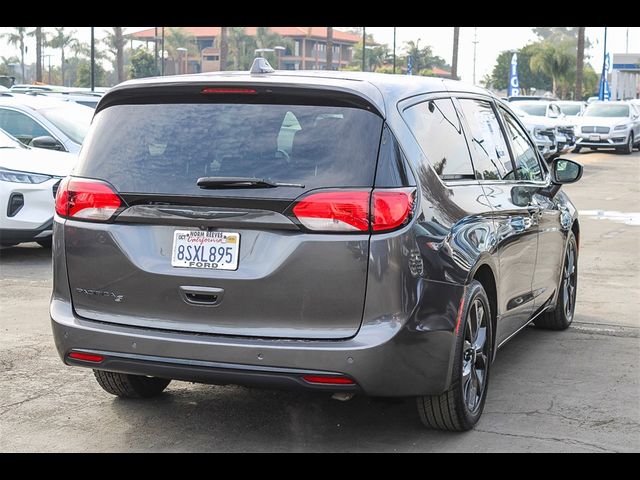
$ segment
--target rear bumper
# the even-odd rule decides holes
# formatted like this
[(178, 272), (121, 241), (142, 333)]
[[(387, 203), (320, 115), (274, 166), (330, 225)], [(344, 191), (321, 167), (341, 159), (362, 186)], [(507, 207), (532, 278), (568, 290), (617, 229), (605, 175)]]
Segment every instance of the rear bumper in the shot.
[[(154, 376), (206, 383), (268, 386), (275, 388), (300, 388), (329, 391), (356, 391), (375, 396), (405, 396), (440, 393), (448, 389), (453, 357), (454, 325), (443, 330), (416, 329), (409, 327), (410, 321), (403, 324), (396, 319), (363, 326), (355, 337), (343, 341), (276, 340), (206, 335), (131, 327), (82, 319), (74, 314), (71, 304), (64, 299), (56, 298), (55, 291), (50, 310), (54, 340), (60, 355), (65, 364), (134, 374)], [(354, 380), (355, 385), (322, 385), (310, 384), (302, 379), (304, 374), (341, 375)], [(75, 360), (67, 357), (72, 349), (104, 355), (106, 359), (99, 364)]]

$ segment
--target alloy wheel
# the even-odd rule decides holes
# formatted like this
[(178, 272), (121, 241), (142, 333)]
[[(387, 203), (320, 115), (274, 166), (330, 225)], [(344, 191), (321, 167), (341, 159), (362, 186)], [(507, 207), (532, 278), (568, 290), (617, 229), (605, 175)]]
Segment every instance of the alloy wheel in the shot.
[(489, 319), (488, 311), (481, 299), (476, 298), (470, 308), (466, 319), (462, 367), (462, 383), (464, 400), (469, 412), (474, 413), (480, 406), (486, 385), (487, 371), (489, 360), (487, 334), (487, 323)]
[(567, 250), (563, 272), (563, 303), (567, 320), (571, 320), (573, 316), (573, 312), (575, 304), (577, 279), (576, 263), (575, 259), (576, 259), (575, 251), (571, 243), (567, 249)]

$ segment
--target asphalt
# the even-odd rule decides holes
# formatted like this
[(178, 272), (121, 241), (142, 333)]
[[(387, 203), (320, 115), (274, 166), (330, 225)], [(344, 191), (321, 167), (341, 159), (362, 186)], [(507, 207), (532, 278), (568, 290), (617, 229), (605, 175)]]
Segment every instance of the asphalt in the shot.
[(357, 397), (342, 403), (323, 395), (173, 382), (161, 397), (148, 401), (120, 400), (101, 391), (90, 370), (64, 366), (56, 353), (49, 328), (48, 305), (51, 286), (50, 250), (31, 244), (0, 250), (0, 452), (48, 451), (189, 452), (287, 451), (340, 452), (495, 452), (621, 452), (640, 451), (640, 258), (640, 226), (637, 221), (640, 210), (640, 152), (630, 156), (588, 152), (571, 156), (586, 165), (582, 182), (565, 187), (579, 210), (590, 213), (582, 216), (578, 302), (574, 324), (565, 332), (551, 332), (528, 327), (500, 350), (492, 371), (490, 390), (482, 419), (473, 431), (461, 434), (427, 431), (420, 425), (413, 401)]

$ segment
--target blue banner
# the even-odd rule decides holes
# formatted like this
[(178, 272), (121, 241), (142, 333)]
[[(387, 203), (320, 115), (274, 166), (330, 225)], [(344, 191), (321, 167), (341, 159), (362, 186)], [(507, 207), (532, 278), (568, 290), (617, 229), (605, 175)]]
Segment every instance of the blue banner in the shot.
[(603, 65), (603, 68), (600, 81), (599, 95), (598, 96), (599, 100), (604, 100), (608, 101), (611, 97), (611, 93), (607, 79), (607, 73), (609, 69), (610, 65), (610, 58), (608, 53), (606, 53)]
[(408, 57), (407, 66), (407, 73), (408, 75), (412, 75), (412, 56), (410, 56)]
[(519, 88), (519, 83), (517, 71), (517, 55), (515, 52), (512, 57), (510, 69), (510, 76), (508, 90), (508, 97), (515, 96), (519, 96), (520, 89)]

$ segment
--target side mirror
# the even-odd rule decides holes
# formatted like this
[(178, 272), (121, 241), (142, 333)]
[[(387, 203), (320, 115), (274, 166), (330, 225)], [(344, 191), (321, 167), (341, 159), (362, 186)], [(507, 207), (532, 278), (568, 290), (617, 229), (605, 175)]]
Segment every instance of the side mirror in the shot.
[(40, 137), (35, 137), (30, 141), (29, 145), (38, 148), (42, 148), (54, 150), (65, 150), (62, 144), (51, 136), (38, 136)]
[(547, 187), (542, 188), (539, 193), (550, 198), (553, 198), (563, 185), (577, 182), (582, 177), (583, 171), (583, 166), (574, 161), (562, 158), (555, 158), (551, 163), (550, 167), (551, 185)]
[(552, 183), (559, 185), (577, 182), (582, 177), (583, 171), (583, 167), (579, 163), (563, 158), (556, 158), (551, 165), (551, 175)]

